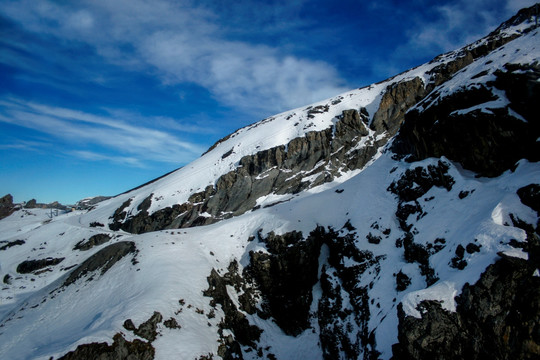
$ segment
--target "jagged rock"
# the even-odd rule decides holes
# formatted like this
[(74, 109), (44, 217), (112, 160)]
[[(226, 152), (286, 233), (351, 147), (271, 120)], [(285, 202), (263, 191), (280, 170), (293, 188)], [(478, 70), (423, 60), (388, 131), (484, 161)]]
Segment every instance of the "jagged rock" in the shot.
[(531, 184), (517, 190), (517, 193), (522, 203), (528, 206), (534, 210), (540, 215), (540, 184)]
[(397, 195), (401, 201), (406, 202), (414, 201), (416, 200), (425, 194), (434, 186), (445, 188), (446, 190), (450, 191), (455, 181), (448, 173), (449, 167), (448, 163), (439, 160), (436, 165), (429, 165), (425, 167), (420, 166), (406, 171), (397, 181), (392, 182), (392, 183), (387, 190)]
[[(190, 195), (188, 202), (159, 210), (149, 215), (147, 211), (150, 205), (152, 196), (148, 197), (137, 206), (138, 213), (134, 215), (127, 214), (126, 209), (132, 201), (127, 199), (115, 212), (109, 225), (111, 230), (123, 230), (135, 233), (140, 233), (167, 228), (175, 228), (204, 225), (234, 216), (240, 215), (254, 208), (258, 198), (272, 193), (279, 194), (295, 194), (307, 188), (333, 180), (341, 168), (349, 170), (361, 168), (376, 154), (378, 148), (384, 144), (386, 140), (373, 141), (360, 149), (354, 148), (360, 139), (369, 134), (365, 124), (368, 119), (366, 109), (356, 110), (344, 110), (335, 125), (335, 131), (331, 128), (320, 131), (307, 132), (305, 136), (293, 139), (285, 146), (280, 146), (245, 156), (240, 159), (238, 168), (219, 177), (214, 186), (208, 186), (204, 191)], [(304, 181), (304, 177), (311, 177), (316, 174), (320, 175), (312, 182)], [(204, 211), (212, 216), (200, 216)]]
[(394, 359), (498, 359), (531, 359), (540, 357), (540, 278), (532, 276), (537, 264), (533, 264), (518, 258), (504, 257), (493, 265), (489, 266), (475, 285), (465, 285), (461, 294), (456, 299), (457, 307), (455, 312), (449, 312), (433, 301), (422, 302), (422, 319), (406, 316), (402, 308), (398, 306), (399, 322), (399, 343), (393, 346)]
[(0, 251), (5, 250), (9, 248), (14, 246), (26, 244), (24, 240), (13, 240), (15, 241), (8, 242), (4, 245), (0, 246)]
[(94, 343), (79, 345), (75, 350), (70, 352), (58, 359), (60, 360), (83, 360), (87, 359), (112, 360), (150, 360), (154, 359), (155, 351), (151, 344), (137, 339), (131, 342), (125, 340), (121, 334), (117, 333), (113, 338), (113, 344), (109, 346), (106, 342), (100, 343)]
[(18, 265), (16, 271), (19, 273), (24, 274), (31, 273), (49, 266), (53, 266), (58, 264), (66, 258), (45, 258), (47, 259), (32, 260), (28, 260), (23, 262)]
[(398, 206), (395, 213), (401, 227), (405, 232), (409, 232), (413, 226), (407, 222), (410, 215), (418, 212), (417, 220), (421, 218), (424, 214), (422, 208), (418, 202), (417, 199), (424, 195), (434, 186), (445, 188), (446, 190), (450, 191), (455, 181), (448, 173), (449, 168), (449, 164), (439, 160), (437, 165), (429, 165), (426, 167), (417, 167), (406, 171), (398, 180), (391, 183), (387, 190), (397, 195), (399, 199)]
[[(459, 91), (438, 99), (437, 104), (432, 104), (426, 109), (418, 107), (406, 114), (404, 123), (394, 140), (392, 150), (398, 154), (408, 157), (409, 162), (432, 157), (446, 157), (461, 164), (464, 168), (472, 170), (483, 176), (497, 176), (509, 169), (513, 169), (517, 161), (523, 158), (533, 161), (540, 161), (540, 144), (536, 140), (540, 135), (540, 125), (535, 116), (529, 109), (535, 109), (535, 99), (540, 98), (540, 86), (537, 81), (540, 77), (540, 71), (536, 65), (520, 66), (507, 65), (508, 72), (495, 72), (496, 79), (491, 85), (505, 91), (510, 103), (509, 107), (527, 120), (516, 119), (507, 108), (492, 109), (488, 112), (484, 112), (479, 109), (462, 113), (457, 110), (470, 108), (491, 101), (496, 98), (488, 87), (481, 85)], [(436, 98), (439, 94), (434, 93), (430, 97)]]
[[(368, 269), (374, 278), (380, 270), (378, 266), (381, 257), (375, 257), (370, 251), (360, 250), (355, 246), (355, 233), (349, 233), (342, 236), (330, 228), (326, 231), (320, 227), (313, 231), (324, 239), (324, 243), (329, 248), (328, 267), (324, 265), (320, 280), (322, 291), (322, 297), (318, 305), (318, 319), (320, 330), (320, 338), (324, 359), (342, 358), (349, 359), (357, 359), (362, 352), (365, 359), (377, 359), (379, 354), (375, 349), (374, 340), (367, 329), (370, 316), (369, 299), (367, 287), (358, 286), (360, 278)], [(347, 258), (354, 260), (347, 265), (341, 260)], [(348, 298), (346, 302), (343, 298), (344, 292)]]
[(292, 232), (281, 235), (269, 234), (263, 241), (267, 246), (269, 253), (255, 252), (250, 252), (250, 264), (244, 271), (255, 280), (267, 305), (266, 311), (273, 317), (280, 328), (287, 334), (296, 336), (309, 327), (309, 311), (312, 300), (312, 287), (317, 282), (318, 268), (318, 258), (323, 239), (316, 233), (312, 233), (304, 241), (300, 232)]
[(157, 336), (157, 325), (162, 322), (163, 318), (159, 312), (154, 312), (151, 318), (146, 321), (140, 325), (137, 329), (134, 329), (134, 333), (139, 336), (151, 342), (155, 340)]
[(163, 322), (164, 326), (170, 329), (179, 329), (182, 327), (178, 323), (175, 318), (168, 318), (170, 319), (166, 320)]
[(399, 291), (403, 291), (407, 289), (411, 282), (411, 279), (405, 274), (400, 270), (396, 275), (396, 290)]
[(13, 198), (11, 194), (8, 194), (0, 198), (0, 219), (2, 219), (12, 214), (15, 209), (13, 202)]
[(224, 340), (224, 345), (226, 350), (222, 350), (223, 353), (237, 353), (236, 349), (241, 345), (256, 348), (256, 343), (260, 338), (261, 331), (257, 326), (251, 325), (245, 315), (241, 313), (230, 298), (227, 291), (227, 285), (233, 286), (239, 291), (245, 287), (243, 279), (238, 275), (238, 264), (234, 262), (229, 265), (229, 271), (222, 277), (213, 269), (207, 279), (209, 286), (203, 293), (204, 296), (212, 297), (211, 305), (214, 306), (220, 304), (225, 315), (224, 319), (219, 325), (221, 329), (230, 329), (234, 334), (235, 339), (228, 341)]
[(97, 234), (92, 236), (86, 241), (83, 240), (79, 242), (75, 245), (74, 250), (78, 250), (85, 251), (97, 246), (101, 245), (111, 240), (111, 236), (108, 234), (103, 233), (101, 234)]
[(415, 104), (425, 96), (426, 92), (423, 81), (416, 76), (414, 79), (395, 83), (388, 86), (383, 94), (380, 105), (377, 111), (374, 115), (371, 128), (379, 133), (387, 131), (389, 136), (395, 135), (404, 119), (404, 115), (409, 108)]
[(94, 272), (101, 269), (101, 275), (107, 271), (117, 262), (125, 256), (136, 251), (135, 242), (123, 241), (121, 242), (114, 243), (100, 250), (91, 256), (80, 265), (72, 271), (64, 282), (62, 286), (68, 286), (84, 276), (88, 273)]
[(24, 207), (28, 209), (35, 208), (36, 208), (37, 204), (37, 203), (36, 199), (32, 199), (28, 201), (27, 201)]

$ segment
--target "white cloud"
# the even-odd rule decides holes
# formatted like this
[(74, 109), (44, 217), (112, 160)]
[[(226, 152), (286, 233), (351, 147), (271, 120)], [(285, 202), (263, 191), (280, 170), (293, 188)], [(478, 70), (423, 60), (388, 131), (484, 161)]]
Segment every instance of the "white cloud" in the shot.
[(0, 107), (4, 108), (0, 116), (0, 121), (35, 130), (47, 134), (71, 144), (73, 148), (90, 147), (103, 147), (107, 152), (115, 151), (121, 155), (115, 156), (107, 156), (95, 151), (77, 150), (73, 154), (82, 156), (86, 159), (97, 160), (116, 159), (115, 162), (120, 162), (134, 166), (141, 166), (143, 161), (154, 161), (174, 163), (184, 163), (190, 161), (200, 155), (205, 149), (199, 145), (179, 139), (167, 132), (146, 127), (133, 125), (124, 118), (101, 116), (65, 108), (53, 107), (16, 99), (0, 101)]
[[(157, 74), (164, 84), (173, 85), (189, 82), (205, 87), (222, 104), (251, 111), (279, 111), (313, 102), (346, 90), (335, 69), (329, 64), (295, 57), (282, 53), (276, 48), (228, 39), (225, 32), (216, 25), (217, 14), (190, 1), (179, 2), (160, 0), (100, 0), (73, 2), (61, 5), (48, 1), (21, 0), (9, 2), (0, 11), (32, 32), (51, 35), (62, 41), (66, 40), (91, 45), (106, 61), (134, 70)], [(294, 2), (289, 5), (275, 6), (276, 17), (290, 9), (298, 11), (300, 5)], [(276, 20), (277, 26), (284, 28), (285, 24)]]
[(75, 150), (71, 154), (83, 159), (91, 161), (106, 161), (118, 164), (131, 166), (134, 167), (144, 167), (144, 164), (138, 159), (133, 157), (111, 156), (93, 152), (91, 151), (79, 150)]

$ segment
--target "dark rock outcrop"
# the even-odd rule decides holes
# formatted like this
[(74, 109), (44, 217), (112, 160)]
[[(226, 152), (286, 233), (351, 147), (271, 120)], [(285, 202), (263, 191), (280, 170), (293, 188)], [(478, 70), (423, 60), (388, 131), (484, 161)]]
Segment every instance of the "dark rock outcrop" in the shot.
[(131, 342), (124, 339), (124, 337), (118, 333), (113, 338), (113, 342), (111, 346), (104, 342), (100, 343), (94, 343), (79, 345), (75, 350), (70, 352), (58, 359), (61, 360), (88, 360), (92, 359), (107, 360), (153, 360), (155, 355), (155, 350), (151, 344), (137, 339)]
[(377, 111), (374, 115), (373, 120), (370, 127), (380, 133), (387, 131), (389, 136), (392, 136), (396, 133), (404, 119), (404, 115), (409, 108), (415, 104), (425, 96), (427, 90), (423, 82), (420, 78), (416, 77), (411, 80), (402, 81), (389, 85), (386, 89), (382, 97), (381, 102)]
[(464, 286), (461, 296), (456, 297), (457, 307), (456, 312), (449, 312), (441, 308), (439, 303), (432, 301), (421, 302), (422, 318), (407, 317), (400, 306), (399, 310), (399, 343), (393, 346), (394, 359), (506, 359), (535, 359), (540, 357), (540, 278), (532, 275), (538, 265), (521, 259), (504, 256), (499, 261), (488, 267), (476, 284)]
[(300, 232), (292, 232), (281, 235), (270, 233), (262, 240), (266, 245), (269, 253), (257, 252), (250, 252), (250, 265), (245, 269), (245, 273), (255, 280), (264, 299), (263, 310), (275, 319), (277, 324), (286, 334), (296, 336), (310, 326), (310, 308), (312, 301), (312, 288), (318, 280), (318, 260), (323, 238), (315, 231), (304, 240)]
[(15, 241), (7, 242), (0, 242), (0, 251), (5, 250), (9, 248), (14, 246), (26, 244), (24, 240), (13, 240)]
[[(130, 205), (130, 199), (113, 213), (109, 227), (113, 230), (120, 229), (134, 233), (140, 233), (167, 228), (178, 228), (209, 224), (223, 219), (242, 214), (254, 208), (259, 197), (272, 193), (279, 194), (294, 194), (311, 187), (333, 180), (340, 170), (351, 170), (363, 167), (376, 153), (378, 148), (387, 141), (369, 139), (363, 148), (355, 147), (362, 137), (368, 136), (369, 132), (365, 125), (368, 116), (365, 109), (344, 111), (336, 123), (335, 129), (329, 128), (325, 130), (309, 132), (303, 137), (293, 139), (285, 146), (276, 147), (243, 157), (239, 162), (238, 168), (221, 176), (214, 186), (208, 186), (204, 191), (192, 194), (188, 202), (161, 209), (149, 215), (147, 211), (152, 200), (152, 195), (138, 205), (138, 213), (134, 215), (128, 214), (125, 209)], [(200, 213), (207, 213), (212, 216), (201, 217)], [(305, 179), (317, 175), (314, 180), (306, 181)]]
[(101, 275), (107, 271), (117, 262), (128, 254), (136, 252), (136, 247), (134, 242), (124, 241), (120, 241), (112, 244), (100, 250), (91, 256), (71, 272), (63, 284), (63, 286), (68, 286), (89, 273), (95, 272), (99, 270)]
[[(152, 342), (156, 339), (158, 334), (157, 329), (157, 325), (163, 321), (162, 315), (158, 312), (154, 312), (152, 316), (148, 320), (144, 322), (137, 328), (133, 323), (131, 319), (126, 320), (123, 325), (126, 330), (133, 331), (135, 335), (139, 336), (151, 342)], [(177, 326), (176, 319), (172, 319)], [(171, 320), (169, 320), (169, 324), (172, 324)]]
[(101, 234), (97, 234), (90, 237), (87, 241), (83, 240), (79, 242), (75, 245), (74, 250), (78, 250), (85, 251), (97, 246), (101, 245), (111, 240), (111, 236), (108, 234), (103, 233)]
[(10, 215), (15, 211), (15, 207), (13, 203), (13, 198), (11, 194), (8, 194), (0, 198), (0, 219), (2, 219)]
[(63, 261), (66, 258), (45, 258), (47, 259), (29, 260), (24, 261), (18, 265), (16, 270), (18, 273), (25, 274), (32, 273), (50, 266), (56, 265)]
[[(534, 113), (536, 99), (540, 98), (540, 68), (536, 65), (518, 65), (506, 64), (506, 71), (495, 71), (496, 80), (488, 84), (464, 89), (438, 99), (436, 103), (430, 103), (441, 94), (434, 93), (425, 103), (426, 109), (419, 107), (405, 114), (405, 121), (394, 141), (392, 149), (396, 153), (406, 157), (410, 162), (431, 157), (446, 157), (461, 164), (464, 168), (472, 170), (483, 176), (496, 177), (506, 170), (513, 169), (517, 161), (524, 158), (534, 162), (540, 160), (540, 144), (536, 140), (540, 135), (540, 123)], [(507, 107), (490, 109), (486, 111), (479, 109), (460, 112), (459, 110), (470, 109), (475, 106), (484, 104), (497, 98), (493, 93), (493, 87), (504, 91), (510, 103)], [(516, 118), (515, 113), (519, 114), (523, 119)]]
[[(241, 358), (240, 345), (249, 347), (255, 350), (256, 344), (260, 338), (261, 331), (256, 325), (251, 325), (245, 315), (236, 306), (229, 296), (227, 290), (227, 285), (232, 286), (238, 291), (249, 292), (248, 288), (244, 279), (238, 273), (238, 263), (232, 262), (228, 268), (228, 272), (221, 277), (216, 270), (212, 269), (211, 273), (207, 278), (209, 286), (202, 294), (212, 298), (210, 305), (215, 306), (220, 305), (226, 316), (219, 325), (221, 334), (223, 334), (222, 329), (230, 329), (234, 334), (234, 338), (222, 336), (222, 348), (220, 351), (223, 355), (227, 354), (233, 358)], [(248, 297), (244, 296), (242, 300), (244, 305), (242, 307), (250, 313), (254, 311)]]

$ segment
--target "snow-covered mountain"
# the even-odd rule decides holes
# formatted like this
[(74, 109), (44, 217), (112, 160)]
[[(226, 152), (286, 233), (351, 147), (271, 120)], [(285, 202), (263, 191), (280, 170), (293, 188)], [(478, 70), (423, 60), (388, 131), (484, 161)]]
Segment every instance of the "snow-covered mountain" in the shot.
[(538, 102), (540, 98), (540, 29), (535, 28), (534, 8), (525, 9), (483, 39), (385, 81), (259, 121), (224, 138), (193, 163), (135, 189), (93, 205), (91, 209), (54, 216), (44, 209), (21, 209), (0, 221), (0, 275), (3, 281), (0, 297), (0, 359), (237, 359), (346, 359), (433, 358), (534, 358), (540, 355), (540, 222), (540, 134)]

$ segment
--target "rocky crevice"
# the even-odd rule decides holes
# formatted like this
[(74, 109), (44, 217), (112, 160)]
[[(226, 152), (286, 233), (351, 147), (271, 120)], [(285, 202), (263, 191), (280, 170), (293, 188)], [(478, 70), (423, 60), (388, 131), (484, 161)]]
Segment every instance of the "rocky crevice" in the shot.
[(405, 260), (410, 263), (414, 262), (418, 263), (422, 274), (425, 278), (428, 286), (436, 282), (438, 278), (429, 262), (430, 256), (441, 250), (444, 246), (445, 240), (441, 238), (435, 239), (433, 244), (424, 245), (414, 242), (414, 234), (413, 223), (409, 223), (409, 217), (415, 215), (415, 221), (421, 218), (426, 214), (417, 200), (424, 195), (433, 187), (445, 188), (449, 192), (456, 181), (448, 174), (449, 167), (448, 163), (439, 160), (436, 165), (421, 166), (405, 171), (398, 180), (394, 181), (387, 189), (398, 197), (398, 205), (395, 214), (401, 229), (405, 232), (404, 236), (397, 241), (396, 246), (403, 247)]
[[(361, 276), (369, 270), (371, 276), (375, 278), (380, 270), (379, 263), (381, 259), (368, 251), (361, 251), (355, 246), (356, 234), (350, 223), (339, 231), (329, 228), (317, 227), (305, 239), (300, 232), (292, 232), (281, 235), (270, 233), (265, 236), (258, 234), (258, 241), (265, 245), (267, 251), (250, 252), (250, 261), (240, 275), (237, 262), (230, 263), (227, 273), (222, 276), (214, 269), (208, 278), (209, 287), (203, 295), (212, 297), (211, 305), (221, 304), (225, 317), (220, 326), (233, 332), (235, 338), (223, 338), (220, 352), (224, 358), (241, 358), (241, 348), (256, 350), (261, 356), (267, 351), (256, 347), (261, 331), (248, 321), (245, 313), (265, 320), (271, 318), (288, 336), (297, 336), (313, 327), (313, 321), (317, 321), (320, 329), (320, 343), (325, 359), (334, 359), (339, 353), (341, 358), (356, 359), (361, 355), (365, 359), (377, 359), (374, 337), (368, 330), (368, 322), (370, 317), (368, 287), (357, 286)], [(240, 309), (235, 306), (228, 294), (226, 286), (230, 286), (237, 292)], [(313, 288), (319, 281), (323, 296), (313, 305)], [(323, 245), (329, 252), (324, 264), (318, 264)], [(341, 260), (345, 257), (352, 259), (345, 266)], [(312, 312), (314, 305), (317, 312)]]

